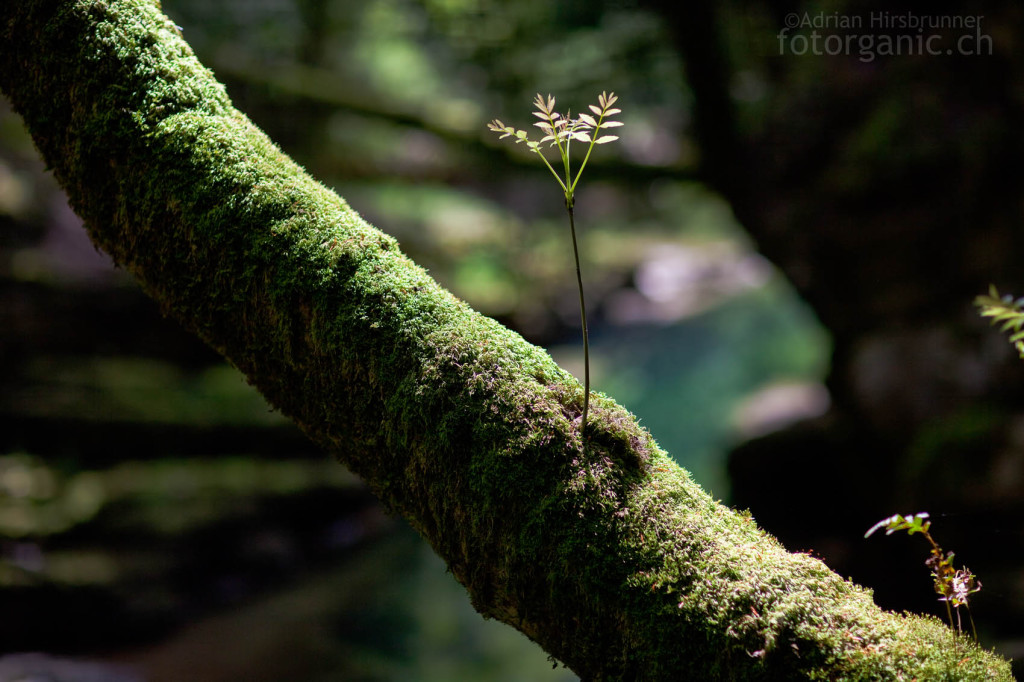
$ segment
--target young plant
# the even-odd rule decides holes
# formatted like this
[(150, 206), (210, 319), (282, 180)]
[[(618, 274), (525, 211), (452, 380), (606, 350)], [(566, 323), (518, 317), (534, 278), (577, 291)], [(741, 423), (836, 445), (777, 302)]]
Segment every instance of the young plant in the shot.
[[(584, 400), (580, 431), (583, 435), (586, 430), (589, 404), (590, 384), (589, 341), (586, 311), (574, 216), (575, 190), (595, 146), (617, 140), (617, 136), (599, 134), (605, 129), (621, 126), (622, 122), (608, 119), (622, 111), (613, 107), (617, 99), (614, 93), (608, 94), (603, 92), (598, 98), (598, 104), (588, 106), (593, 115), (582, 113), (575, 118), (571, 117), (568, 110), (564, 116), (555, 111), (555, 98), (549, 94), (546, 100), (540, 93), (535, 97), (533, 115), (541, 120), (533, 124), (545, 134), (539, 141), (531, 140), (527, 131), (513, 128), (496, 119), (488, 124), (488, 129), (501, 134), (499, 139), (513, 137), (516, 143), (526, 143), (527, 147), (538, 155), (558, 182), (563, 192), (569, 219), (579, 296), (584, 349)], [(573, 141), (587, 145), (585, 156), (575, 172), (572, 167), (570, 152)], [(557, 149), (560, 159), (561, 173), (555, 169), (542, 152), (544, 143)]]
[(1024, 299), (1015, 299), (1009, 294), (1001, 296), (994, 285), (989, 288), (989, 294), (976, 297), (975, 303), (980, 309), (980, 316), (991, 318), (992, 325), (1002, 323), (1001, 332), (1013, 332), (1008, 339), (1016, 348), (1020, 356), (1024, 359)]
[(928, 513), (924, 512), (910, 516), (897, 514), (882, 520), (870, 528), (865, 535), (865, 539), (881, 528), (886, 528), (886, 535), (890, 535), (896, 531), (905, 530), (911, 535), (918, 533), (922, 534), (931, 546), (930, 558), (924, 563), (930, 568), (934, 583), (934, 589), (939, 596), (939, 600), (945, 603), (950, 628), (954, 628), (952, 611), (956, 609), (957, 619), (955, 629), (962, 632), (962, 625), (960, 617), (960, 606), (966, 607), (975, 642), (977, 635), (968, 601), (970, 595), (981, 590), (981, 583), (967, 567), (958, 570), (953, 568), (954, 553), (945, 553), (929, 533), (930, 523)]

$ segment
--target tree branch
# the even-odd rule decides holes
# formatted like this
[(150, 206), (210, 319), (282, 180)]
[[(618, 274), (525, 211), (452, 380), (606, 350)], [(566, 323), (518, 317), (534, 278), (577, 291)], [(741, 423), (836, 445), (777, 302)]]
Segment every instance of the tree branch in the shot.
[(271, 402), (364, 479), (390, 508), (404, 515), (442, 556), (481, 613), (517, 627), (586, 680), (771, 679), (1010, 679), (1008, 663), (953, 635), (936, 619), (882, 613), (865, 591), (844, 581), (811, 556), (788, 553), (748, 517), (719, 505), (693, 483), (623, 408), (603, 396), (593, 401), (586, 442), (578, 431), (583, 389), (545, 353), (448, 294), (400, 252), (395, 241), (364, 222), (341, 199), (307, 176), (240, 113), (154, 4), (141, 0), (23, 0), (0, 3), (0, 88), (10, 97), (96, 243), (113, 256), (163, 307), (241, 369)]

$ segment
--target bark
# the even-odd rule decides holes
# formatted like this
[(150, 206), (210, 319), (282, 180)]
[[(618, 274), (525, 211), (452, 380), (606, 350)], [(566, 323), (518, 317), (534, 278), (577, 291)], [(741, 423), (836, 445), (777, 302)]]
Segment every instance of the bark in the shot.
[(1011, 679), (1007, 662), (954, 635), (936, 619), (887, 613), (874, 606), (869, 592), (848, 583), (811, 556), (788, 553), (748, 517), (716, 503), (681, 470), (623, 408), (604, 396), (593, 396), (586, 441), (578, 433), (583, 389), (542, 351), (456, 299), (401, 253), (395, 241), (364, 222), (343, 200), (310, 178), (244, 117), (154, 4), (140, 0), (23, 0), (0, 3), (0, 89), (11, 99), (97, 245), (133, 274), (167, 314), (177, 318), (243, 371), (267, 398), (368, 483), (390, 508), (406, 517), (443, 557), (482, 615), (514, 625), (586, 680), (775, 679)]

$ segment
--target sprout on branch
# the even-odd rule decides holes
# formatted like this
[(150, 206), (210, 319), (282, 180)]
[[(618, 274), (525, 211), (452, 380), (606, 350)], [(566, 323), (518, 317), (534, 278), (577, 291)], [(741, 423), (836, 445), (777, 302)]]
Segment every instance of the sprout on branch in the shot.
[[(595, 146), (618, 140), (618, 135), (601, 135), (602, 130), (623, 126), (622, 121), (609, 119), (622, 111), (613, 106), (617, 100), (616, 94), (602, 92), (596, 105), (589, 105), (589, 109), (594, 115), (583, 113), (573, 119), (568, 112), (564, 115), (555, 111), (555, 98), (549, 94), (546, 98), (538, 94), (533, 103), (536, 109), (532, 114), (540, 120), (533, 124), (542, 131), (543, 135), (539, 140), (530, 139), (528, 132), (505, 124), (499, 119), (492, 120), (488, 125), (489, 129), (500, 134), (500, 140), (511, 136), (516, 143), (525, 143), (527, 147), (538, 155), (557, 181), (563, 192), (569, 217), (579, 294), (584, 347), (584, 397), (580, 431), (583, 435), (586, 430), (589, 405), (590, 383), (589, 340), (588, 328), (574, 217), (575, 190)], [(577, 170), (573, 173), (570, 151), (573, 141), (588, 145), (585, 155)], [(551, 148), (557, 148), (563, 172), (559, 173), (546, 158), (542, 146), (546, 143)]]

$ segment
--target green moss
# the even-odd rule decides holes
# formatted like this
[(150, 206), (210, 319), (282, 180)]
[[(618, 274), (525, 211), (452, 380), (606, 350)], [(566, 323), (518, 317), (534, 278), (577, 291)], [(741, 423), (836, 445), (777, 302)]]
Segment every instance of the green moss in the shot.
[(133, 274), (162, 307), (226, 356), (276, 406), (367, 481), (386, 504), (409, 519), (445, 560), (482, 614), (511, 623), (588, 680), (769, 679), (1010, 679), (1008, 663), (954, 637), (933, 619), (886, 614), (872, 605), (869, 594), (839, 578), (810, 556), (788, 554), (747, 516), (722, 507), (695, 485), (623, 408), (604, 396), (595, 397), (586, 443), (578, 431), (583, 389), (545, 353), (456, 299), (401, 253), (396, 242), (365, 223), (344, 201), (311, 179), (230, 105), (222, 89), (151, 3), (140, 0), (28, 0), (0, 4), (0, 87), (12, 100), (96, 242)]

